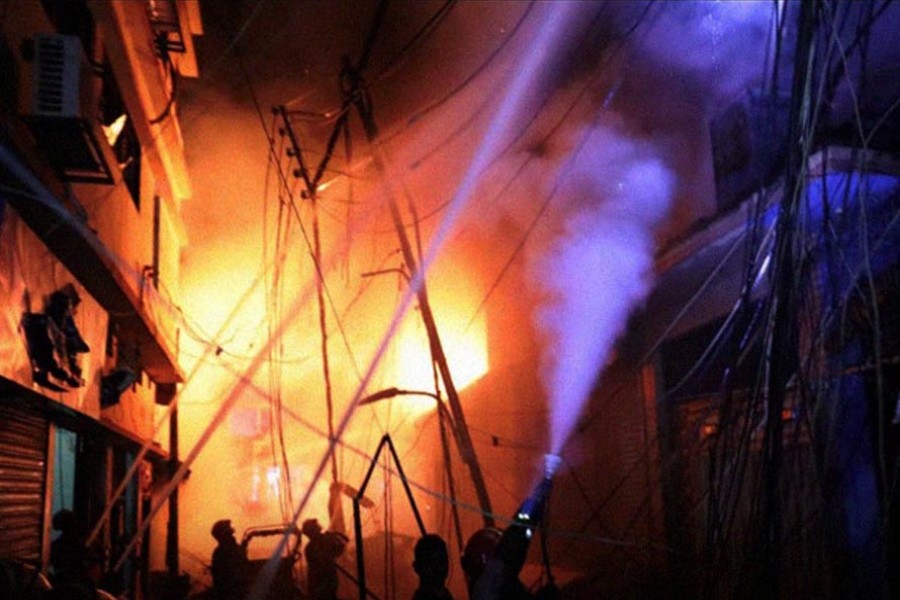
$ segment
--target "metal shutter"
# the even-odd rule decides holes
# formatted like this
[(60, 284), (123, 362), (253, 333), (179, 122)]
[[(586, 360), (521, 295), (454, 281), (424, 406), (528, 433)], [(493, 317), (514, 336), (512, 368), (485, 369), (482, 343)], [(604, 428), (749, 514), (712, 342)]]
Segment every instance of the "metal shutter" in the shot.
[(17, 406), (0, 403), (0, 557), (12, 558), (37, 564), (41, 562), (48, 436), (48, 420), (40, 413)]

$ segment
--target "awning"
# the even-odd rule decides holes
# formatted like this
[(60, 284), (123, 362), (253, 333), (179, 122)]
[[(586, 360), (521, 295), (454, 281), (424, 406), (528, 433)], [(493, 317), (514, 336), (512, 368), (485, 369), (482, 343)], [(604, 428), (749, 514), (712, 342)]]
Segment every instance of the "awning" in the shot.
[[(138, 436), (108, 421), (98, 420), (31, 390), (7, 378), (0, 376), (0, 403), (17, 403), (41, 412), (53, 424), (94, 438), (106, 440), (110, 445), (127, 452), (137, 454), (145, 441)], [(155, 444), (150, 446), (145, 458), (159, 467), (168, 465), (170, 454)]]

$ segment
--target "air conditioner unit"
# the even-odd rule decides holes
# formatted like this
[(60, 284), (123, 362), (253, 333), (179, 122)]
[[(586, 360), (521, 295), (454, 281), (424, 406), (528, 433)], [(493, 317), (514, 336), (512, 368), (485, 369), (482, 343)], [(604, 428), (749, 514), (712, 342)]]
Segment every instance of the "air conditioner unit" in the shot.
[(81, 117), (80, 102), (80, 72), (82, 60), (82, 44), (77, 36), (54, 34), (40, 34), (34, 37), (35, 52), (32, 73), (32, 90), (29, 116), (72, 118)]
[(782, 172), (787, 153), (789, 99), (781, 95), (773, 96), (764, 90), (751, 90), (711, 121), (710, 128), (718, 210), (725, 211), (732, 209), (756, 191), (761, 190), (772, 183)]
[(26, 94), (25, 120), (47, 160), (67, 181), (110, 184), (115, 183), (105, 152), (111, 152), (97, 136), (101, 133), (95, 119), (84, 118), (82, 114), (82, 65), (86, 63), (79, 37), (59, 34), (38, 34), (33, 37), (34, 49), (30, 94)]

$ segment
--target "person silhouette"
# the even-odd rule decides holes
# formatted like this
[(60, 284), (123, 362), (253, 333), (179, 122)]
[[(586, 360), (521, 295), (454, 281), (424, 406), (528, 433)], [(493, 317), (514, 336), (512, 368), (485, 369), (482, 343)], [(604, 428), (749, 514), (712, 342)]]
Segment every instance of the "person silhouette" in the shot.
[(445, 586), (449, 571), (449, 561), (446, 543), (438, 534), (425, 534), (415, 544), (413, 567), (419, 578), (419, 586), (413, 596), (413, 600), (453, 600), (452, 595)]
[(81, 560), (84, 549), (84, 540), (76, 516), (71, 510), (63, 509), (53, 515), (52, 523), (53, 529), (60, 532), (59, 537), (51, 543), (50, 560), (51, 580), (56, 584), (73, 580), (81, 572)]
[(322, 528), (316, 519), (308, 519), (302, 524), (301, 532), (309, 538), (309, 542), (306, 547), (304, 553), (307, 563), (307, 577), (308, 597), (312, 600), (333, 600), (337, 599), (338, 581), (336, 560), (343, 552), (349, 540), (343, 534), (332, 531), (323, 532)]
[(231, 521), (227, 519), (216, 521), (211, 530), (211, 534), (216, 540), (218, 544), (212, 555), (212, 578), (213, 582), (212, 597), (218, 600), (236, 600), (243, 597), (247, 593), (249, 570), (249, 563), (245, 546), (237, 543)]

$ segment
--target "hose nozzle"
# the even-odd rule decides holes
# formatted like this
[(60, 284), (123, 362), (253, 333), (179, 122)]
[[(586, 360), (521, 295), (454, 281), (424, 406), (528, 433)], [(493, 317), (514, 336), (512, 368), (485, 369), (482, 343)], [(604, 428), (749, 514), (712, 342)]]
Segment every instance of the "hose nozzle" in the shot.
[(562, 463), (562, 458), (558, 455), (549, 453), (544, 455), (544, 479), (552, 479), (552, 478)]

